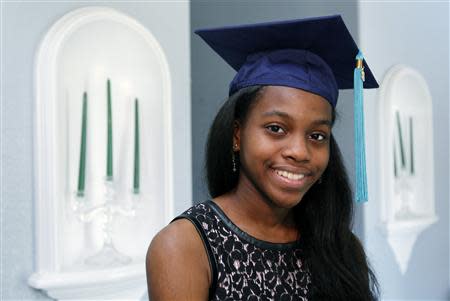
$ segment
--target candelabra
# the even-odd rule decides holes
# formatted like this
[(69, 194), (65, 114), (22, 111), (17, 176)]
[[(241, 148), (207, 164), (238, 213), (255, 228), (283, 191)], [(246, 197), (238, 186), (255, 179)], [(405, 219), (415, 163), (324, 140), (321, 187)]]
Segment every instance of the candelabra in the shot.
[(77, 195), (78, 200), (73, 205), (73, 209), (78, 219), (84, 223), (90, 223), (97, 219), (101, 219), (103, 236), (103, 246), (101, 250), (92, 256), (85, 259), (84, 263), (92, 266), (107, 267), (124, 265), (128, 264), (132, 261), (130, 257), (119, 252), (114, 245), (112, 237), (113, 237), (113, 225), (117, 217), (133, 217), (136, 213), (136, 205), (134, 199), (127, 201), (121, 201), (116, 199), (115, 196), (114, 182), (110, 179), (105, 179), (105, 189), (104, 202), (98, 205), (90, 204), (84, 200), (79, 199), (83, 196)]

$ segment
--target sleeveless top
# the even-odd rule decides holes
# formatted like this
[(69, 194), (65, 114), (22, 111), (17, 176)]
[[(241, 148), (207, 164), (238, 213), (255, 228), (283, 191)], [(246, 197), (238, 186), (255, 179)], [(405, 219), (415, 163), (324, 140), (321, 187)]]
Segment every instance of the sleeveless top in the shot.
[(308, 300), (308, 295), (311, 285), (311, 276), (304, 262), (304, 256), (301, 246), (301, 241), (290, 243), (273, 243), (256, 239), (240, 229), (228, 218), (218, 205), (211, 201), (207, 201), (193, 206), (175, 219), (185, 218), (192, 222), (202, 238), (208, 257), (212, 273), (212, 284), (209, 291), (209, 300), (274, 300), (278, 301), (293, 300)]

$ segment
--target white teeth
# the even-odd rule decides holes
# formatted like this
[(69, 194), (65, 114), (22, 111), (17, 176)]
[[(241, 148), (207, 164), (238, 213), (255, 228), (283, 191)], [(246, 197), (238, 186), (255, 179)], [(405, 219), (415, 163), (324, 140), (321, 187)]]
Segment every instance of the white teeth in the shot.
[(304, 178), (306, 176), (303, 174), (297, 174), (285, 171), (280, 170), (276, 170), (276, 173), (281, 176), (292, 180), (299, 180)]

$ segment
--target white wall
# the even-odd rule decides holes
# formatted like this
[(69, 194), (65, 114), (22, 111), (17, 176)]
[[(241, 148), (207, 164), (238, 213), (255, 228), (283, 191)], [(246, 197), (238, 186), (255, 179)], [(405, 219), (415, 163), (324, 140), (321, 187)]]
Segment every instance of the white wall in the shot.
[(399, 63), (408, 65), (419, 71), (425, 78), (430, 88), (433, 101), (433, 130), (434, 147), (435, 193), (436, 211), (440, 221), (426, 230), (420, 235), (412, 252), (410, 263), (405, 275), (402, 275), (395, 261), (393, 253), (379, 228), (379, 206), (380, 202), (379, 185), (379, 161), (377, 140), (378, 134), (377, 126), (378, 116), (373, 112), (377, 112), (378, 95), (377, 91), (366, 91), (365, 95), (368, 157), (368, 169), (371, 201), (365, 207), (364, 213), (365, 227), (365, 245), (380, 282), (384, 300), (449, 300), (449, 138), (449, 2), (408, 1), (402, 2), (360, 1), (359, 20), (360, 45), (380, 84), (384, 75), (391, 66)]
[(191, 187), (190, 178), (182, 175), (191, 173), (191, 136), (185, 132), (190, 133), (190, 100), (189, 5), (189, 1), (177, 2), (88, 2), (49, 2), (2, 2), (2, 57), (1, 132), (2, 140), (1, 159), (2, 178), (1, 197), (1, 285), (0, 300), (19, 300), (46, 299), (45, 295), (28, 287), (27, 279), (33, 271), (34, 259), (33, 188), (33, 155), (32, 151), (33, 127), (33, 73), (35, 55), (40, 41), (53, 23), (71, 10), (89, 5), (107, 6), (115, 8), (137, 20), (149, 29), (161, 45), (168, 60), (172, 81), (174, 149), (175, 201), (175, 211), (177, 215), (191, 204)]

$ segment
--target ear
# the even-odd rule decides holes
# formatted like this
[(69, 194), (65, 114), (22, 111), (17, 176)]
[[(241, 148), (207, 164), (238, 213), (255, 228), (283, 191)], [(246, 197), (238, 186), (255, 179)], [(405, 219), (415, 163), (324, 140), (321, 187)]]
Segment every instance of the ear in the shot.
[(240, 150), (240, 144), (241, 128), (241, 124), (238, 122), (240, 121), (235, 120), (234, 122), (233, 139), (233, 151), (236, 152)]

